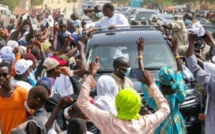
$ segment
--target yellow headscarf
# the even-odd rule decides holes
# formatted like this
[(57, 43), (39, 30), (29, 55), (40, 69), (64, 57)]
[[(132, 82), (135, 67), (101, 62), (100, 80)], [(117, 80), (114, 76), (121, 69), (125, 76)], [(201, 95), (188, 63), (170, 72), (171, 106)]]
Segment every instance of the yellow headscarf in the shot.
[(133, 119), (138, 120), (140, 117), (139, 113), (141, 106), (141, 99), (140, 95), (136, 92), (136, 90), (130, 88), (126, 88), (126, 89), (121, 90), (116, 97), (115, 102), (117, 110), (118, 113), (117, 118), (128, 121)]

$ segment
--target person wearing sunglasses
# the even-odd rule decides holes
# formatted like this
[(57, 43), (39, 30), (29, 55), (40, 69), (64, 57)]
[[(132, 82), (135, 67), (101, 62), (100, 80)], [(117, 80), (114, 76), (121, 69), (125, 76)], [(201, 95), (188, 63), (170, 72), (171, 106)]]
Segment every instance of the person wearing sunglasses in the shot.
[(28, 92), (26, 89), (20, 86), (18, 86), (14, 87), (10, 85), (10, 82), (12, 77), (11, 73), (12, 74), (11, 64), (10, 64), (6, 62), (2, 62), (1, 64), (0, 62), (0, 108), (1, 132), (4, 134), (11, 134), (12, 129), (26, 121), (27, 121), (28, 117), (28, 114), (24, 105), (24, 102), (27, 100)]
[(65, 19), (61, 19), (58, 24), (59, 26), (59, 30), (57, 34), (57, 46), (56, 50), (59, 51), (65, 43), (65, 38), (72, 35), (68, 30), (67, 32), (67, 20)]

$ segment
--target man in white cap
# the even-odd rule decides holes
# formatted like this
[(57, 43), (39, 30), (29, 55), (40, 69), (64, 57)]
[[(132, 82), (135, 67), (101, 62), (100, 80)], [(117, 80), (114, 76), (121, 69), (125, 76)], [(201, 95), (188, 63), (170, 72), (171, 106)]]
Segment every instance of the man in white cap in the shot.
[[(58, 68), (60, 65), (59, 61), (55, 60), (57, 59), (52, 58), (48, 58), (44, 61), (43, 66), (46, 72), (48, 78), (52, 78), (52, 79), (56, 80), (57, 77), (60, 77), (60, 71), (59, 73)], [(54, 86), (53, 89), (53, 91), (51, 95), (49, 96), (51, 96), (56, 93), (57, 94), (59, 94), (59, 89), (60, 91), (59, 87)]]
[(30, 60), (21, 59), (19, 60), (15, 63), (15, 70), (16, 76), (15, 74), (14, 79), (11, 80), (11, 86), (16, 87), (17, 85), (22, 87), (29, 91), (32, 87), (32, 85), (31, 85), (29, 80), (28, 77), (31, 71), (31, 67), (33, 64), (34, 63)]

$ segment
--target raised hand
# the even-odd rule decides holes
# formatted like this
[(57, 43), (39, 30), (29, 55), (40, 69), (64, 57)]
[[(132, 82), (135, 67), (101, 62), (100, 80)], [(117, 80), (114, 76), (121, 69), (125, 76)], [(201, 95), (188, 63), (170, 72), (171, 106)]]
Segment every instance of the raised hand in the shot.
[(84, 43), (85, 45), (88, 39), (87, 36), (82, 36), (84, 37), (81, 37), (80, 41)]
[(53, 28), (54, 34), (56, 34), (57, 33), (59, 29), (59, 25), (57, 24), (55, 24)]
[(40, 48), (41, 44), (42, 43), (38, 41), (37, 38), (34, 38), (31, 40), (34, 45)]
[(78, 42), (77, 46), (78, 50), (82, 51), (80, 50), (84, 51), (85, 47), (84, 43), (82, 41), (78, 41)]
[(86, 21), (83, 20), (81, 23), (82, 27), (86, 25), (87, 24)]
[(111, 30), (112, 29), (116, 28), (116, 26), (115, 25), (111, 25), (107, 28)]
[(72, 75), (71, 71), (69, 67), (59, 67), (58, 69), (58, 73), (59, 72), (64, 75), (71, 77), (73, 74)]
[(16, 46), (13, 51), (14, 51), (14, 52), (16, 55), (19, 51), (19, 46)]
[(66, 41), (67, 43), (65, 44), (69, 45), (73, 40), (74, 39), (70, 36), (68, 36)]
[(204, 39), (207, 44), (211, 46), (214, 46), (215, 45), (215, 41), (212, 35), (207, 32), (206, 33), (206, 38)]
[(138, 41), (136, 41), (138, 51), (143, 52), (145, 44), (145, 39), (142, 37), (140, 37)]
[(152, 74), (147, 70), (141, 70), (143, 71), (144, 79), (145, 80), (138, 80), (144, 83), (148, 86), (151, 86), (154, 82), (154, 78)]
[(195, 41), (197, 37), (197, 35), (193, 34), (189, 34), (189, 42), (195, 42)]
[(177, 52), (178, 44), (178, 42), (176, 38), (173, 38), (172, 40), (172, 44), (170, 48), (171, 48), (172, 52), (175, 53)]
[(73, 98), (70, 97), (70, 96), (66, 96), (62, 98), (61, 98), (60, 102), (58, 104), (59, 107), (63, 107), (63, 106), (68, 104), (72, 104), (73, 100), (74, 102)]
[(99, 61), (99, 57), (96, 57), (96, 61), (95, 61), (91, 63), (89, 68), (90, 74), (90, 75), (95, 76), (95, 75), (99, 69), (100, 67)]

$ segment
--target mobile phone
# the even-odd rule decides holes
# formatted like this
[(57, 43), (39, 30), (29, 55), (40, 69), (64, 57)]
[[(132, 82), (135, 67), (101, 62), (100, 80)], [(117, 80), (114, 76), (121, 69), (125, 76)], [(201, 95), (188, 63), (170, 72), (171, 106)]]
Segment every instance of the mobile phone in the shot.
[(87, 33), (86, 32), (82, 32), (82, 36), (86, 36)]
[(137, 69), (131, 69), (129, 76), (131, 78), (133, 78), (139, 80), (143, 80), (144, 78), (143, 72), (141, 70)]

